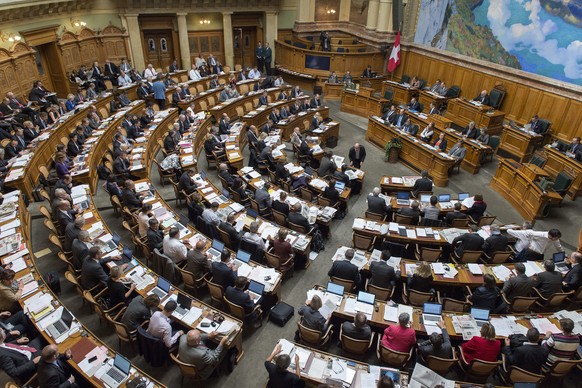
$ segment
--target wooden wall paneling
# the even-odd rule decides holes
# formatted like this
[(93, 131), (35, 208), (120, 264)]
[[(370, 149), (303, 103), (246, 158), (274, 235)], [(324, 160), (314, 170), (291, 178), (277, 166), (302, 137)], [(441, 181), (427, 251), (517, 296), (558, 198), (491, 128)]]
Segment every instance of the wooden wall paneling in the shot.
[(128, 36), (122, 28), (109, 24), (100, 32), (100, 38), (103, 42), (104, 57), (118, 65), (121, 61), (121, 59), (128, 57), (128, 47), (127, 42)]
[[(222, 30), (218, 30), (214, 31), (190, 31), (188, 32), (192, 65), (195, 63), (195, 58), (201, 53), (205, 60), (207, 60), (209, 54), (212, 53), (216, 59), (224, 65), (225, 64), (224, 43), (224, 34)], [(244, 63), (248, 66), (251, 64)]]
[(61, 35), (57, 43), (58, 48), (59, 47), (65, 68), (65, 72), (69, 73), (74, 70), (78, 70), (82, 64), (80, 55), (79, 54), (79, 49), (77, 37), (73, 32), (65, 30)]
[(15, 80), (13, 84), (13, 89), (18, 89), (19, 93), (15, 90), (11, 90), (27, 100), (28, 99), (28, 95), (32, 87), (33, 82), (39, 78), (38, 70), (36, 64), (35, 55), (34, 57), (35, 52), (31, 47), (23, 43), (19, 43), (14, 46), (12, 54), (13, 73), (10, 73), (13, 80)]

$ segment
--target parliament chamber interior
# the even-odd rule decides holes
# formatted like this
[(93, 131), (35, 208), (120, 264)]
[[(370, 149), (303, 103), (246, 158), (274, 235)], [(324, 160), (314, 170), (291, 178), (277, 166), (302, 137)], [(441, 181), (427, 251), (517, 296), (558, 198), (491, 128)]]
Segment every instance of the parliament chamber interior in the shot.
[(294, 388), (299, 387), (582, 387), (582, 204), (582, 82), (579, 8), (567, 2), (516, 1), (494, 2), (407, 0), (158, 0), (9, 0), (0, 5), (0, 383), (8, 387), (177, 387), (181, 386)]

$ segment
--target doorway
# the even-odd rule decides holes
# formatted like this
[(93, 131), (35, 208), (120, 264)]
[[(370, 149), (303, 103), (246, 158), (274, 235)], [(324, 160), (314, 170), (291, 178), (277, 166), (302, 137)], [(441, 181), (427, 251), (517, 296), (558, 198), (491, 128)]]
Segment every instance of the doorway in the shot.
[(62, 62), (62, 58), (55, 42), (48, 43), (35, 46), (33, 47), (37, 52), (35, 56), (36, 63), (40, 79), (47, 90), (56, 92), (58, 97), (64, 98), (69, 93), (68, 84), (64, 70), (63, 72), (64, 67)]
[(174, 52), (172, 30), (168, 29), (169, 30), (148, 30), (143, 32), (144, 40), (144, 46), (145, 56), (147, 64), (152, 64), (154, 68), (161, 68), (164, 72), (175, 58)]

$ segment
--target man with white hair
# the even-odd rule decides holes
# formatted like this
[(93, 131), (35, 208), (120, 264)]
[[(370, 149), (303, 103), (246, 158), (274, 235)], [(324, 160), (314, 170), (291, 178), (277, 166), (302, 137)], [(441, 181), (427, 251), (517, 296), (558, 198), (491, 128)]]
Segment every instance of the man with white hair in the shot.
[(192, 69), (189, 72), (189, 78), (194, 81), (201, 79), (201, 75), (199, 71), (196, 67), (196, 65), (192, 65)]
[(366, 151), (365, 148), (358, 143), (355, 143), (353, 147), (350, 148), (348, 155), (350, 161), (350, 165), (354, 167), (359, 169), (363, 163), (365, 159), (366, 155)]
[(208, 334), (202, 334), (199, 330), (193, 329), (188, 332), (187, 335), (180, 338), (178, 352), (180, 361), (190, 364), (196, 365), (196, 371), (199, 378), (203, 380), (208, 379), (225, 355), (225, 346), (228, 340), (228, 336), (223, 336), (215, 349), (208, 348), (208, 340), (216, 338), (219, 334), (215, 331)]
[(384, 214), (388, 215), (391, 210), (391, 205), (387, 204), (384, 198), (380, 197), (380, 188), (375, 187), (372, 192), (367, 198), (368, 206), (368, 212), (384, 215)]
[(147, 68), (144, 70), (143, 77), (146, 78), (155, 78), (157, 75), (157, 73), (152, 64), (148, 64)]

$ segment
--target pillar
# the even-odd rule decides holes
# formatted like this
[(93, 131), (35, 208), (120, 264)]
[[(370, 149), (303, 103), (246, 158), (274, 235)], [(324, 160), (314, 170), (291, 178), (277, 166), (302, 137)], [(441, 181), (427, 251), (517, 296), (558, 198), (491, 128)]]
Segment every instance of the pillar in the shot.
[(339, 21), (342, 22), (346, 22), (350, 20), (350, 15), (351, 1), (349, 0), (342, 0), (340, 1), (339, 14)]
[(275, 48), (275, 40), (277, 39), (278, 29), (278, 12), (274, 11), (266, 11), (265, 28), (265, 41), (268, 42), (272, 50), (272, 59), (271, 66), (274, 67), (276, 57)]
[(376, 32), (390, 32), (394, 31), (393, 20), (393, 0), (380, 0), (379, 3), (378, 18)]
[(141, 72), (146, 68), (145, 63), (143, 50), (141, 37), (141, 33), (138, 20), (138, 14), (125, 14), (125, 19), (127, 31), (129, 36), (129, 40), (131, 51), (131, 62), (134, 68)]
[(232, 17), (231, 19), (232, 12), (223, 12), (223, 29), (224, 41), (225, 61), (225, 65), (231, 67), (234, 71), (234, 51), (233, 38)]
[(367, 18), (366, 29), (371, 30), (375, 30), (377, 27), (378, 20), (379, 2), (378, 0), (370, 0), (368, 4), (368, 11)]
[(188, 31), (186, 17), (188, 13), (177, 13), (177, 19), (178, 33), (180, 53), (181, 69), (190, 69), (191, 65), (191, 55), (189, 45)]
[(315, 0), (297, 0), (296, 16), (296, 22), (314, 22), (315, 14)]

